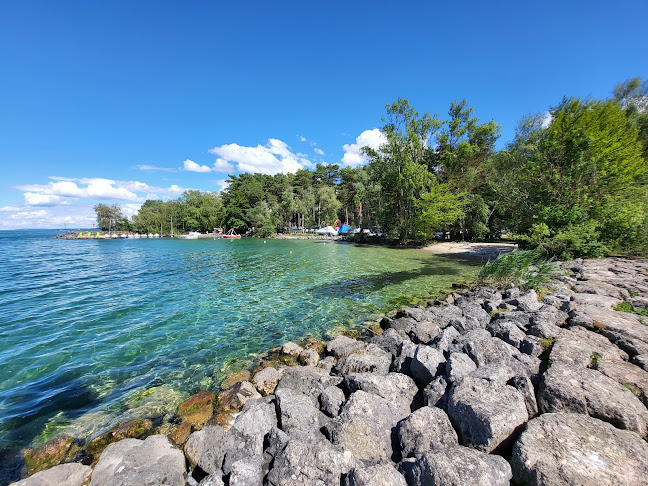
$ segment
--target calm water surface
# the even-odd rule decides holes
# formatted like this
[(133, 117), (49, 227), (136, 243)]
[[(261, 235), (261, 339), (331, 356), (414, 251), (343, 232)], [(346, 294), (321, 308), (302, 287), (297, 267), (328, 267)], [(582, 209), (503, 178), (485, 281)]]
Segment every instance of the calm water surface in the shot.
[(124, 239), (116, 240), (62, 240), (49, 238), (57, 231), (0, 231), (0, 449), (25, 446), (63, 432), (83, 435), (111, 425), (123, 417), (174, 408), (179, 400), (202, 389), (216, 388), (224, 375), (246, 365), (257, 355), (288, 340), (324, 336), (336, 327), (360, 325), (403, 298), (423, 297), (475, 274), (476, 266), (414, 250), (404, 250), (317, 241), (241, 239), (237, 240)]

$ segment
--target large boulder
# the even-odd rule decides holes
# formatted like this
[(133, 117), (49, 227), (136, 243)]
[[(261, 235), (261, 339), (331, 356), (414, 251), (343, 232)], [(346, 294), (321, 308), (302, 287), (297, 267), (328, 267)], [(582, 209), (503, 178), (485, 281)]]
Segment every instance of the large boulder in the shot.
[(338, 359), (345, 357), (353, 353), (360, 352), (366, 348), (366, 343), (361, 342), (343, 335), (339, 335), (326, 344), (326, 349), (328, 353)]
[(294, 366), (285, 369), (284, 375), (276, 386), (275, 393), (282, 389), (289, 388), (299, 393), (311, 395), (316, 399), (321, 391), (319, 384), (322, 379), (329, 376), (329, 372), (322, 368), (307, 366)]
[(351, 452), (340, 447), (335, 446), (326, 440), (304, 441), (297, 438), (291, 438), (282, 450), (277, 453), (272, 464), (272, 468), (267, 475), (266, 484), (270, 486), (294, 486), (339, 484), (342, 476), (348, 473), (350, 469), (358, 465)]
[(364, 467), (356, 467), (349, 471), (343, 482), (343, 486), (407, 486), (405, 479), (392, 465), (386, 464), (381, 464)]
[(467, 485), (474, 486), (508, 486), (512, 477), (511, 469), (507, 461), (500, 456), (489, 454), (465, 447), (458, 446), (429, 453), (424, 455), (409, 467), (405, 475), (409, 486), (463, 486)]
[(621, 485), (634, 486), (645, 485), (648, 477), (648, 444), (634, 433), (617, 429), (609, 424), (585, 415), (564, 413), (555, 414), (548, 413), (530, 421), (513, 448), (511, 463), (517, 483), (533, 485), (576, 484), (584, 486), (612, 486)]
[(208, 449), (221, 440), (225, 433), (224, 429), (219, 426), (208, 426), (191, 434), (184, 445), (184, 451), (191, 467), (195, 467), (203, 453)]
[(409, 336), (413, 342), (423, 344), (428, 344), (432, 342), (440, 333), (441, 329), (436, 323), (429, 321), (424, 321), (417, 324), (409, 331)]
[(339, 374), (344, 375), (351, 373), (361, 373), (365, 372), (385, 374), (388, 373), (392, 362), (392, 355), (375, 345), (369, 343), (364, 350), (355, 352), (339, 359), (335, 369)]
[(261, 397), (254, 385), (246, 380), (242, 382), (238, 382), (228, 389), (221, 391), (218, 395), (218, 400), (223, 410), (230, 411), (237, 411), (243, 408), (243, 407), (248, 400), (253, 400)]
[(451, 424), (449, 419), (445, 412), (439, 408), (433, 407), (425, 406), (410, 415), (398, 424), (398, 437), (403, 457), (420, 457), (426, 453), (446, 448), (450, 448), (458, 445), (458, 440), (457, 435)]
[(278, 425), (275, 409), (275, 404), (271, 397), (267, 398), (249, 401), (242, 412), (236, 418), (232, 426), (221, 438), (203, 452), (198, 461), (198, 466), (204, 471), (210, 474), (221, 472), (226, 475), (230, 473), (232, 464), (241, 459), (261, 459), (263, 455), (264, 441), (267, 434)]
[(603, 336), (594, 332), (589, 331), (583, 327), (578, 326), (571, 329), (563, 331), (556, 339), (551, 349), (549, 360), (550, 365), (558, 363), (584, 368), (592, 365), (593, 360), (603, 360), (608, 362), (621, 361), (626, 361), (629, 356)]
[(425, 387), (438, 375), (445, 373), (445, 358), (443, 353), (432, 347), (424, 345), (418, 345), (416, 349), (410, 365), (410, 374), (419, 387)]
[(321, 426), (320, 421), (320, 417), (321, 413), (314, 398), (310, 396), (302, 394), (290, 389), (281, 389), (276, 392), (277, 408), (277, 412), (280, 428), (288, 434), (298, 433), (307, 435), (310, 434), (318, 433)]
[(319, 397), (320, 410), (332, 418), (338, 415), (345, 400), (344, 392), (338, 387), (334, 386), (329, 386), (323, 389)]
[(539, 310), (543, 306), (538, 300), (537, 293), (533, 290), (529, 290), (512, 299), (508, 300), (507, 303), (516, 306), (518, 310), (526, 312), (530, 312)]
[(409, 376), (399, 373), (389, 373), (385, 375), (380, 375), (372, 373), (356, 373), (348, 375), (344, 378), (344, 385), (350, 393), (360, 390), (377, 395), (387, 400), (399, 408), (406, 413), (410, 413), (413, 400), (418, 391), (415, 383)]
[(526, 336), (524, 332), (518, 327), (514, 321), (503, 319), (498, 319), (489, 323), (486, 328), (491, 334), (494, 337), (498, 338), (511, 345), (519, 349)]
[(398, 353), (401, 344), (405, 341), (409, 341), (408, 336), (404, 332), (389, 328), (379, 335), (373, 337), (370, 341), (371, 344), (375, 344), (395, 357)]
[(387, 400), (379, 396), (359, 390), (352, 394), (343, 407), (340, 415), (325, 426), (327, 434), (332, 443), (343, 447), (352, 452), (355, 457), (369, 464), (383, 462), (391, 460), (393, 454), (392, 443), (392, 429), (408, 414)]
[(465, 376), (477, 369), (477, 367), (472, 359), (467, 354), (455, 352), (450, 354), (446, 364), (446, 379), (451, 382), (460, 381)]
[(56, 466), (37, 473), (27, 478), (16, 483), (12, 483), (12, 486), (83, 486), (90, 477), (92, 470), (90, 467), (77, 463), (69, 463)]
[(473, 377), (466, 377), (459, 383), (454, 385), (449, 395), (447, 408), (448, 414), (458, 430), (461, 443), (482, 451), (490, 452), (501, 446), (504, 447), (513, 437), (516, 432), (528, 419), (527, 408), (523, 396), (513, 387)]
[(269, 366), (257, 372), (252, 379), (252, 382), (260, 393), (264, 396), (272, 395), (278, 383), (284, 375), (284, 369), (279, 369)]
[(538, 397), (540, 410), (544, 413), (553, 412), (579, 413), (588, 415), (610, 423), (620, 428), (630, 430), (645, 436), (648, 432), (648, 410), (635, 395), (621, 384), (595, 370), (560, 363), (552, 365), (545, 374), (539, 388)]
[(232, 464), (229, 479), (229, 486), (257, 486), (262, 484), (264, 475), (262, 462), (259, 457), (254, 459), (242, 459), (237, 461)]
[(126, 439), (110, 444), (103, 452), (92, 474), (91, 486), (128, 486), (133, 485), (152, 486), (161, 484), (183, 486), (185, 485), (185, 458), (181, 451), (173, 447), (167, 438), (162, 435), (153, 435), (144, 440), (134, 439)]

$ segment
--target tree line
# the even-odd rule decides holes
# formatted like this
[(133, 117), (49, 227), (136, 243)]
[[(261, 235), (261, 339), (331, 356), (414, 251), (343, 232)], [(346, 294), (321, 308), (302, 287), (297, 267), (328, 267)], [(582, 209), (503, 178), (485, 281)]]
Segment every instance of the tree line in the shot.
[(363, 148), (368, 164), (353, 168), (341, 168), (335, 164), (318, 164), (314, 170), (302, 169), (293, 174), (231, 174), (222, 193), (187, 191), (178, 199), (165, 202), (147, 200), (130, 222), (122, 216), (121, 225), (133, 225), (138, 231), (171, 233), (171, 220), (175, 231), (211, 231), (215, 226), (264, 237), (296, 228), (330, 225), (337, 219), (362, 228), (377, 228), (390, 240), (421, 243), (434, 239), (439, 232), (467, 240), (497, 237), (504, 230), (524, 246), (540, 248), (544, 253), (561, 257), (598, 256), (613, 253), (648, 254), (648, 83), (636, 78), (617, 85), (612, 98), (601, 100), (565, 98), (546, 114), (528, 115), (519, 122), (514, 140), (498, 151), (495, 147), (501, 127), (493, 120), (482, 123), (465, 100), (452, 102), (446, 117), (417, 112), (405, 98), (388, 105), (381, 129), (386, 141), (379, 149)]

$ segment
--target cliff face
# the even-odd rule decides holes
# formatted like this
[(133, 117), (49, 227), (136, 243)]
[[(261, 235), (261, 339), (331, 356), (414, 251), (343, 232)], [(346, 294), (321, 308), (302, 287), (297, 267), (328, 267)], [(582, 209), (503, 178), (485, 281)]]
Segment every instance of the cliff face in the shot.
[[(103, 451), (92, 474), (91, 485), (145, 484), (260, 485), (344, 484), (349, 485), (432, 485), (579, 484), (588, 485), (645, 484), (648, 472), (648, 424), (648, 315), (648, 262), (626, 260), (563, 262), (564, 275), (558, 278), (544, 296), (514, 288), (503, 291), (481, 288), (463, 291), (427, 307), (403, 309), (390, 318), (382, 319), (382, 332), (361, 341), (340, 335), (323, 346), (313, 340), (302, 347), (290, 342), (274, 352), (274, 361), (233, 383), (205, 405), (212, 416), (191, 424), (178, 415), (186, 434), (168, 434), (181, 444), (172, 444), (162, 435), (113, 442)], [(69, 474), (66, 484), (80, 484), (92, 470), (59, 470), (66, 464), (38, 474)], [(222, 416), (242, 408), (242, 412), (229, 422)], [(182, 447), (191, 469), (187, 471), (177, 446)], [(194, 414), (202, 407), (183, 405)], [(33, 484), (34, 475), (20, 484)]]

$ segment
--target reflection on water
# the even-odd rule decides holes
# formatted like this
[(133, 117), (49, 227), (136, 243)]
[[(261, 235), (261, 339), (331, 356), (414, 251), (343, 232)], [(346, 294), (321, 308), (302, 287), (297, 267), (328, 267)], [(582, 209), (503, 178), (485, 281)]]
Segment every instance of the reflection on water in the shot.
[(423, 297), (475, 273), (475, 267), (418, 251), (304, 241), (280, 240), (186, 240), (142, 239), (71, 241), (49, 239), (49, 232), (0, 232), (0, 385), (0, 448), (26, 445), (36, 437), (43, 439), (72, 426), (82, 429), (88, 422), (108, 426), (133, 409), (146, 410), (133, 403), (133, 397), (147, 389), (160, 388), (155, 400), (172, 403), (203, 388), (215, 388), (225, 374), (246, 365), (254, 356), (284, 342), (307, 336), (317, 337), (338, 326), (363, 322), (400, 297)]

